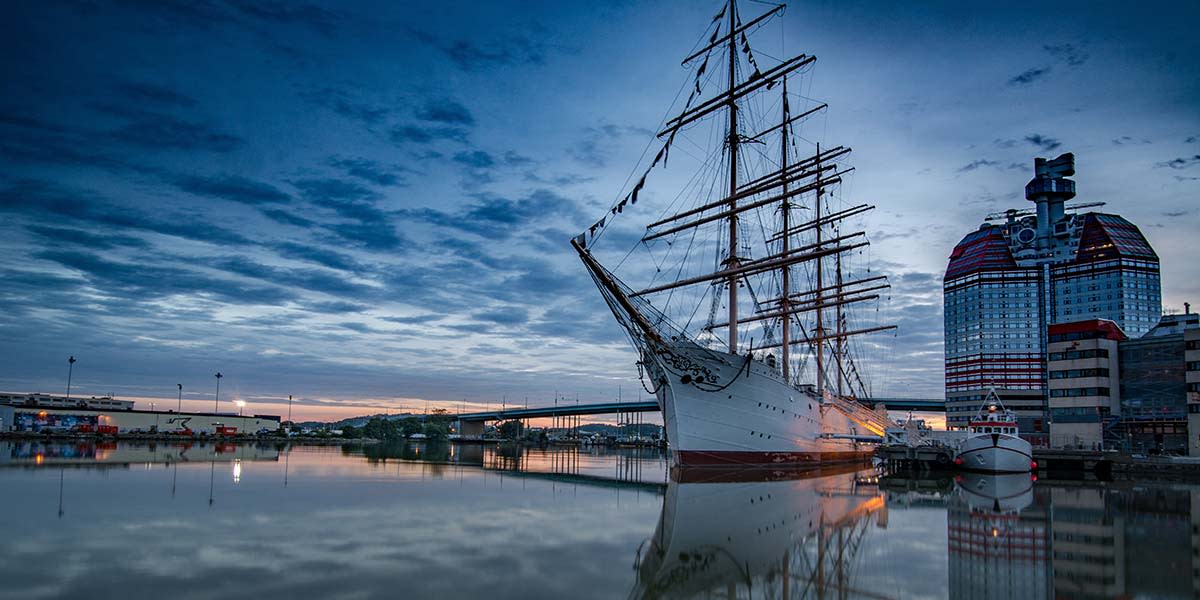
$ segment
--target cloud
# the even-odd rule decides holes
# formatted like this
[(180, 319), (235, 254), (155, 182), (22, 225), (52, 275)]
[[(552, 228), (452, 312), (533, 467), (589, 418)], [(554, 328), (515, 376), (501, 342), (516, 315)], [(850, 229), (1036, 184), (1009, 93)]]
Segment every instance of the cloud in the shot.
[(431, 122), (455, 125), (471, 126), (475, 124), (475, 119), (469, 110), (461, 104), (451, 100), (430, 100), (422, 107), (416, 111), (416, 117), (421, 120)]
[(1120, 137), (1112, 139), (1112, 145), (1151, 144), (1151, 140), (1144, 138), (1133, 138), (1129, 136), (1120, 136)]
[(359, 121), (369, 126), (379, 124), (391, 113), (387, 107), (375, 105), (361, 100), (347, 91), (329, 87), (321, 87), (300, 92), (300, 96), (312, 103), (349, 119)]
[(550, 185), (562, 187), (592, 182), (595, 178), (572, 173), (567, 173), (558, 175), (544, 176), (539, 173), (533, 171), (525, 172), (524, 180), (545, 185)]
[(352, 242), (369, 249), (394, 251), (407, 245), (405, 239), (398, 234), (388, 219), (383, 221), (366, 221), (358, 223), (340, 223), (325, 225), (324, 228), (344, 240)]
[(1188, 215), (1191, 212), (1187, 210), (1170, 210), (1166, 211), (1162, 211), (1162, 215), (1170, 218), (1174, 218)]
[(306, 311), (328, 314), (343, 314), (363, 312), (370, 309), (369, 305), (345, 301), (329, 301), (325, 302), (309, 302), (302, 305)]
[(504, 153), (503, 158), (504, 164), (514, 167), (528, 165), (534, 162), (532, 158), (522, 155), (514, 151), (510, 150)]
[(1057, 139), (1035, 133), (1024, 137), (1025, 141), (1037, 147), (1046, 152), (1052, 151), (1058, 148), (1062, 145)]
[(333, 178), (315, 178), (291, 181), (292, 185), (299, 189), (304, 198), (315, 205), (331, 209), (342, 217), (359, 220), (373, 220), (387, 217), (370, 202), (380, 197), (378, 192), (350, 180)]
[(1035, 67), (1027, 70), (1018, 75), (1011, 78), (1008, 82), (1008, 86), (1023, 86), (1028, 85), (1046, 76), (1051, 71), (1051, 67)]
[(545, 62), (546, 48), (543, 43), (522, 35), (513, 35), (485, 41), (479, 40), (460, 40), (446, 41), (428, 32), (417, 30), (410, 31), (416, 39), (438, 49), (457, 66), (464, 71), (476, 71), (495, 67), (528, 64), (539, 65)]
[(319, 270), (300, 268), (294, 269), (270, 266), (255, 262), (241, 256), (233, 256), (214, 261), (210, 266), (224, 271), (250, 278), (266, 281), (290, 289), (298, 288), (326, 294), (356, 298), (362, 298), (371, 294), (374, 288), (353, 282), (340, 276)]
[(245, 285), (225, 279), (209, 277), (188, 269), (112, 261), (88, 252), (71, 250), (49, 250), (34, 254), (35, 258), (51, 261), (80, 272), (87, 278), (92, 287), (108, 294), (116, 293), (130, 299), (149, 300), (179, 294), (215, 297), (232, 304), (280, 304), (293, 299), (294, 293), (272, 286)]
[(1200, 140), (1200, 136), (1191, 136), (1185, 139), (1185, 143), (1195, 143)]
[(148, 83), (127, 81), (115, 85), (116, 90), (124, 97), (125, 101), (133, 102), (140, 106), (147, 103), (152, 103), (167, 107), (187, 108), (196, 104), (195, 99), (168, 87)]
[(1200, 164), (1200, 154), (1189, 157), (1184, 157), (1176, 158), (1166, 161), (1156, 163), (1155, 166), (1161, 168), (1165, 167), (1175, 169), (1180, 169), (1189, 168), (1198, 164)]
[(453, 160), (459, 163), (475, 169), (486, 169), (495, 166), (496, 161), (488, 152), (478, 151), (460, 152), (454, 155)]
[(474, 319), (506, 326), (512, 326), (521, 325), (529, 321), (529, 311), (522, 307), (506, 307), (477, 312), (472, 315)]
[(400, 145), (408, 143), (427, 144), (440, 140), (448, 140), (460, 142), (466, 142), (467, 132), (463, 129), (456, 127), (422, 127), (411, 125), (401, 125), (392, 128), (387, 135), (393, 143)]
[(432, 209), (410, 210), (402, 212), (405, 216), (487, 237), (507, 237), (517, 226), (553, 217), (578, 218), (578, 207), (567, 198), (545, 189), (539, 189), (522, 198), (516, 200), (494, 195), (477, 195), (475, 201), (453, 214)]
[(48, 245), (56, 247), (64, 245), (75, 245), (93, 249), (111, 249), (122, 247), (144, 249), (150, 246), (148, 242), (140, 237), (116, 234), (100, 234), (78, 229), (38, 225), (30, 225), (26, 229), (41, 238)]
[(399, 324), (419, 324), (440, 321), (447, 316), (443, 314), (428, 313), (410, 316), (385, 316), (380, 319)]
[(288, 258), (316, 263), (334, 269), (352, 272), (360, 272), (364, 270), (363, 265), (349, 255), (313, 245), (308, 245), (291, 242), (279, 242), (270, 245), (279, 255)]
[(1043, 45), (1043, 49), (1049, 53), (1055, 58), (1071, 67), (1076, 67), (1085, 63), (1088, 59), (1089, 55), (1076, 45), (1068, 43), (1057, 45)]
[(234, 0), (232, 4), (242, 14), (267, 23), (287, 25), (298, 25), (305, 26), (325, 35), (332, 35), (341, 17), (338, 13), (316, 5), (290, 2), (282, 2)]
[(229, 153), (244, 145), (244, 140), (238, 136), (217, 131), (204, 124), (186, 121), (170, 115), (154, 113), (141, 113), (137, 117), (121, 127), (111, 132), (113, 139), (148, 150), (167, 150), (204, 151), (218, 153)]
[(209, 219), (193, 214), (175, 214), (162, 218), (147, 215), (145, 211), (134, 208), (117, 206), (91, 191), (71, 189), (36, 180), (22, 180), (0, 190), (0, 211), (23, 213), (42, 218), (59, 220), (68, 219), (92, 226), (120, 227), (147, 231), (214, 244), (249, 244), (250, 240), (239, 234), (211, 223)]
[(349, 175), (370, 183), (382, 186), (395, 186), (403, 183), (396, 172), (409, 170), (402, 167), (386, 166), (379, 162), (363, 158), (340, 158), (334, 157), (329, 160), (330, 166), (342, 169)]
[[(1072, 68), (1078, 67), (1088, 61), (1089, 55), (1078, 46), (1069, 43), (1055, 45), (1043, 44), (1043, 49), (1053, 58), (1055, 63)], [(1026, 86), (1046, 78), (1053, 69), (1051, 65), (1032, 67), (1009, 79), (1007, 83), (1008, 86)]]
[(306, 218), (281, 209), (269, 208), (265, 208), (261, 210), (263, 215), (278, 223), (305, 228), (310, 228), (316, 225), (316, 222)]
[(213, 176), (209, 177), (182, 175), (173, 178), (172, 183), (179, 189), (195, 195), (217, 198), (250, 205), (291, 202), (291, 197), (272, 185), (235, 175)]
[(393, 250), (402, 246), (404, 242), (391, 223), (392, 216), (376, 207), (373, 201), (381, 197), (378, 192), (350, 180), (333, 178), (313, 178), (293, 181), (292, 185), (301, 191), (301, 195), (313, 205), (333, 211), (338, 216), (354, 222), (324, 223), (320, 226), (341, 238), (371, 249)]
[(0, 113), (0, 156), (14, 163), (102, 169), (111, 172), (150, 171), (145, 167), (120, 156), (113, 156), (110, 150), (98, 143), (95, 134), (70, 131), (64, 127), (21, 114)]
[(608, 158), (611, 152), (611, 144), (626, 135), (633, 135), (643, 137), (654, 137), (654, 132), (643, 128), (632, 126), (621, 126), (610, 124), (602, 124), (597, 126), (587, 127), (584, 131), (584, 136), (573, 147), (568, 149), (568, 154), (577, 161), (593, 168), (602, 168), (607, 166)]
[(957, 169), (956, 172), (961, 173), (973, 171), (981, 167), (993, 167), (1000, 166), (1001, 163), (986, 159), (978, 159)]

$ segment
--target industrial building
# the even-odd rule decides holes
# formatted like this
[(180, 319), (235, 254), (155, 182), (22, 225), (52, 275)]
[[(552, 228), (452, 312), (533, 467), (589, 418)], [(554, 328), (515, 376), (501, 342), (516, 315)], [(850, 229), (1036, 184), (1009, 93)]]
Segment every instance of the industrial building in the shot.
[(1116, 214), (1077, 211), (1099, 204), (1065, 205), (1075, 195), (1074, 156), (1068, 152), (1054, 159), (1035, 158), (1035, 176), (1025, 187), (1026, 198), (1036, 204), (1035, 210), (1011, 210), (993, 215), (977, 230), (965, 236), (952, 252), (944, 278), (945, 368), (948, 427), (964, 428), (990, 389), (994, 389), (1006, 405), (1016, 413), (1022, 433), (1035, 445), (1049, 445), (1048, 382), (1046, 366), (1047, 328), (1053, 324), (1100, 318), (1112, 321), (1128, 336), (1137, 337), (1153, 328), (1162, 313), (1158, 257), (1136, 226)]
[(84, 398), (80, 397), (55, 396), (41, 393), (0, 393), (0, 404), (26, 406), (88, 408), (108, 410), (132, 410), (134, 406), (134, 401), (117, 400), (109, 396)]
[(201, 434), (252, 434), (277, 431), (280, 427), (280, 417), (264, 415), (241, 416), (227, 413), (195, 413), (146, 411), (130, 409), (113, 410), (44, 406), (0, 405), (0, 432), (105, 433), (125, 434), (144, 433)]
[(1139, 338), (1129, 339), (1114, 322), (1097, 319), (1049, 326), (1048, 362), (1050, 446), (1122, 449), (1135, 452), (1159, 451), (1200, 455), (1200, 424), (1192, 416), (1200, 405), (1187, 378), (1200, 376), (1200, 364), (1187, 355), (1189, 341), (1200, 340), (1200, 316), (1189, 311), (1182, 314), (1164, 315), (1154, 328)]

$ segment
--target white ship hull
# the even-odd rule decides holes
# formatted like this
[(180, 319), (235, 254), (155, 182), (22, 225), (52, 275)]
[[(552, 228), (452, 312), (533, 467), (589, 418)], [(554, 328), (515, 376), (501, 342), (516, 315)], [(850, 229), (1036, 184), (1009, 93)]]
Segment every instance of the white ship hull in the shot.
[(797, 388), (786, 383), (777, 369), (746, 357), (681, 345), (668, 352), (660, 352), (653, 358), (652, 379), (660, 384), (657, 393), (674, 462), (678, 466), (713, 466), (798, 465), (832, 462), (862, 461), (870, 457), (873, 445), (847, 439), (830, 439), (823, 434), (872, 435), (832, 405), (821, 406), (820, 398), (810, 389)]
[(959, 447), (956, 463), (962, 468), (974, 471), (1004, 473), (1019, 473), (1030, 472), (1033, 466), (1032, 447), (1030, 443), (1018, 437), (1012, 435), (992, 433), (993, 434), (975, 434), (965, 439)]

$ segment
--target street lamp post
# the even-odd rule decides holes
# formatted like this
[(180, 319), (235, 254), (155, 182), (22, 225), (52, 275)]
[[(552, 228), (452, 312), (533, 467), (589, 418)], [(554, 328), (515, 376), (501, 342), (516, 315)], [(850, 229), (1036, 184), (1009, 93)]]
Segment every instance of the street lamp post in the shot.
[(292, 421), (292, 402), (293, 396), (289, 394), (288, 413), (288, 422), (291, 423)]
[(240, 418), (243, 414), (243, 409), (246, 404), (244, 400), (243, 400), (237, 399), (239, 400), (235, 400), (235, 404), (239, 409), (239, 416)]
[(67, 388), (67, 392), (66, 396), (68, 400), (70, 399), (71, 387), (71, 381), (73, 373), (73, 364), (77, 361), (73, 355), (68, 358), (69, 367), (68, 382)]
[(182, 387), (183, 387), (181, 383), (177, 384), (178, 390), (178, 399), (177, 412), (181, 412), (182, 392)]
[(214, 413), (219, 412), (219, 391), (220, 381), (223, 376), (220, 372), (215, 373), (216, 383), (216, 394), (214, 402)]

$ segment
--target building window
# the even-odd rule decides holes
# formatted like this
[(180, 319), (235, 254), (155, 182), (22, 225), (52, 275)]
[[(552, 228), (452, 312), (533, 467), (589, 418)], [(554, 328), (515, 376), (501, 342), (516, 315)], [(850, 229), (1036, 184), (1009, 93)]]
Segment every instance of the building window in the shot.
[(1048, 357), (1049, 361), (1054, 361), (1071, 360), (1093, 358), (1108, 358), (1109, 354), (1107, 349), (1090, 349), (1092, 350), (1070, 351), (1049, 353)]
[(1056, 398), (1063, 397), (1103, 396), (1109, 396), (1110, 392), (1109, 388), (1068, 388), (1064, 389), (1058, 389), (1050, 390), (1050, 397)]
[(1109, 369), (1105, 368), (1095, 368), (1093, 369), (1075, 369), (1050, 371), (1049, 376), (1050, 379), (1066, 379), (1088, 377), (1109, 377)]

